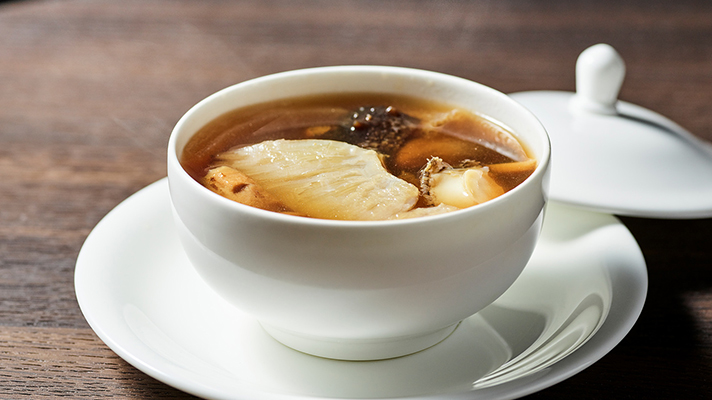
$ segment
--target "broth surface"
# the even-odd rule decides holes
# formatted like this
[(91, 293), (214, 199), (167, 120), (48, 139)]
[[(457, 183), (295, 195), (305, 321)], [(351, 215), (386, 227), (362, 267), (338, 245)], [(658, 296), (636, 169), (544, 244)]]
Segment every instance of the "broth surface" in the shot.
[[(424, 179), (440, 172), (433, 167), (460, 170), (472, 168), (484, 173), (503, 193), (517, 186), (533, 172), (537, 164), (513, 133), (486, 117), (445, 105), (408, 97), (367, 93), (301, 97), (275, 101), (233, 110), (217, 118), (206, 125), (189, 140), (181, 156), (181, 164), (192, 177), (214, 191), (221, 192), (206, 182), (206, 177), (213, 168), (224, 164), (225, 155), (253, 145), (281, 139), (292, 140), (314, 139), (339, 141), (377, 152), (384, 168), (394, 176), (420, 188), (420, 194), (415, 207), (426, 208), (435, 205)], [(251, 204), (269, 210), (312, 216), (292, 209), (300, 207), (264, 207), (259, 204)], [(247, 173), (248, 183), (234, 184), (231, 190), (236, 193), (249, 184), (260, 186), (263, 182), (253, 182)], [(271, 196), (269, 189), (260, 193)], [(332, 218), (329, 213), (318, 218)], [(334, 216), (338, 219), (351, 219)]]

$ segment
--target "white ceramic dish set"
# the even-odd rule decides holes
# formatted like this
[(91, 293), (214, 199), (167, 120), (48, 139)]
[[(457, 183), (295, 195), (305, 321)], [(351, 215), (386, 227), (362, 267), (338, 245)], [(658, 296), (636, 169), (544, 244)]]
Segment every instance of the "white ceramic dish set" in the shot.
[[(623, 75), (623, 63), (609, 46), (597, 45), (582, 54), (577, 71), (579, 93), (543, 92), (516, 93), (510, 96), (534, 112), (549, 132), (552, 142), (550, 199), (540, 234), (524, 234), (529, 244), (514, 252), (529, 260), (525, 267), (501, 279), (500, 291), (465, 307), (452, 301), (436, 305), (451, 321), (443, 332), (419, 326), (426, 342), (408, 343), (391, 355), (387, 341), (376, 340), (375, 352), (362, 359), (392, 357), (426, 348), (413, 354), (379, 361), (343, 361), (313, 356), (291, 349), (272, 337), (299, 348), (293, 338), (313, 338), (313, 332), (293, 334), (293, 327), (318, 325), (318, 320), (299, 325), (310, 316), (297, 315), (286, 339), (267, 332), (254, 317), (216, 293), (216, 282), (207, 283), (185, 253), (187, 230), (177, 226), (167, 180), (161, 180), (133, 195), (108, 214), (89, 235), (76, 262), (75, 285), (80, 308), (97, 335), (117, 354), (142, 371), (174, 387), (205, 398), (229, 399), (404, 398), (502, 399), (519, 397), (546, 388), (586, 368), (610, 351), (630, 330), (642, 309), (647, 289), (645, 262), (635, 240), (616, 218), (602, 212), (665, 218), (684, 218), (712, 216), (712, 185), (695, 185), (670, 178), (671, 171), (638, 167), (661, 151), (679, 158), (680, 168), (694, 168), (712, 183), (712, 158), (701, 144), (691, 146), (692, 136), (660, 115), (615, 100)], [(638, 178), (635, 186), (622, 187), (618, 180), (601, 181), (623, 166)], [(535, 206), (523, 220), (538, 233), (542, 223)], [(324, 337), (318, 337), (302, 347), (305, 352), (320, 354)], [(389, 322), (389, 313), (383, 313), (379, 324), (398, 328), (403, 322)], [(570, 159), (566, 152), (579, 152), (583, 142), (588, 156)], [(610, 137), (617, 128), (616, 139), (622, 147), (611, 151)], [(537, 198), (538, 182), (527, 195), (529, 200)], [(335, 358), (359, 358), (340, 353)], [(537, 155), (546, 155), (546, 149), (539, 148)], [(615, 151), (625, 152), (625, 160)], [(468, 308), (479, 312), (466, 314)]]

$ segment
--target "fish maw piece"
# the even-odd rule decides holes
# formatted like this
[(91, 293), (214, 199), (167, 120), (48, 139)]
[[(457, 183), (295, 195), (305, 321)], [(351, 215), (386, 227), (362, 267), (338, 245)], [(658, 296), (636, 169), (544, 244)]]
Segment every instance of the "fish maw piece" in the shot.
[(239, 169), (293, 210), (309, 217), (346, 220), (385, 220), (396, 214), (410, 210), (418, 200), (420, 190), (415, 186), (387, 172), (376, 152), (338, 141), (315, 139), (300, 140), (274, 140), (232, 150), (218, 155), (215, 163)]
[(225, 166), (221, 166), (209, 170), (201, 183), (209, 189), (220, 195), (229, 199), (240, 203), (269, 211), (282, 212), (288, 212), (292, 211), (273, 196), (258, 185), (255, 181), (236, 169)]
[(421, 189), (426, 200), (433, 205), (445, 204), (460, 208), (464, 208), (485, 202), (499, 196), (504, 193), (504, 189), (489, 176), (487, 167), (476, 167), (464, 169), (454, 169), (435, 156), (428, 163), (422, 174), (421, 183)]

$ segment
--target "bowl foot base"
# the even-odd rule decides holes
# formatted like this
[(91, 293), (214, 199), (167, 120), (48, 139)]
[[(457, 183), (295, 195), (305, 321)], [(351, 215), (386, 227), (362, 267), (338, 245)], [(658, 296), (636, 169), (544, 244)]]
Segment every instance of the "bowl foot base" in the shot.
[(357, 361), (377, 360), (395, 358), (415, 353), (433, 346), (447, 338), (460, 323), (457, 323), (444, 328), (422, 334), (397, 337), (366, 339), (345, 339), (310, 336), (288, 331), (262, 323), (263, 328), (276, 340), (288, 347), (307, 354), (320, 357), (340, 360)]

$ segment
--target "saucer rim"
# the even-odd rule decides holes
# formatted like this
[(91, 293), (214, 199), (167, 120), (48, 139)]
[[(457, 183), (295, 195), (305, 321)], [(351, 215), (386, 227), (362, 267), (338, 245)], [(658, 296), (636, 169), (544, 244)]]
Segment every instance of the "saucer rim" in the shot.
[[(615, 290), (609, 313), (601, 327), (590, 340), (571, 354), (539, 373), (509, 381), (493, 387), (438, 395), (410, 396), (398, 397), (404, 399), (433, 399), (438, 398), (459, 399), (470, 398), (474, 395), (483, 399), (512, 399), (531, 394), (552, 386), (586, 369), (611, 351), (630, 331), (639, 317), (646, 299), (648, 284), (647, 269), (643, 255), (631, 233), (615, 216), (582, 210), (555, 202), (550, 202), (549, 207), (566, 208), (575, 212), (587, 213), (611, 219), (618, 227), (623, 229), (629, 238), (630, 254), (635, 262), (625, 263), (619, 267), (628, 280), (626, 284), (626, 297), (616, 300)], [(83, 255), (96, 239), (96, 232), (100, 226), (110, 224), (111, 216), (119, 213), (130, 204), (144, 202), (152, 196), (168, 195), (167, 179), (163, 178), (134, 193), (111, 210), (95, 227), (87, 237), (78, 255), (75, 271), (75, 292), (81, 311), (92, 329), (103, 342), (120, 357), (139, 370), (160, 381), (184, 392), (205, 398), (227, 398), (224, 391), (215, 389), (197, 380), (188, 380), (184, 377), (177, 376), (147, 360), (157, 354), (135, 354), (124, 346), (111, 332), (110, 327), (104, 326), (94, 314), (97, 307), (88, 291), (88, 283), (85, 271), (87, 267)], [(239, 396), (229, 398), (291, 399), (315, 399), (316, 397), (300, 395), (275, 393), (255, 389), (245, 386)]]

